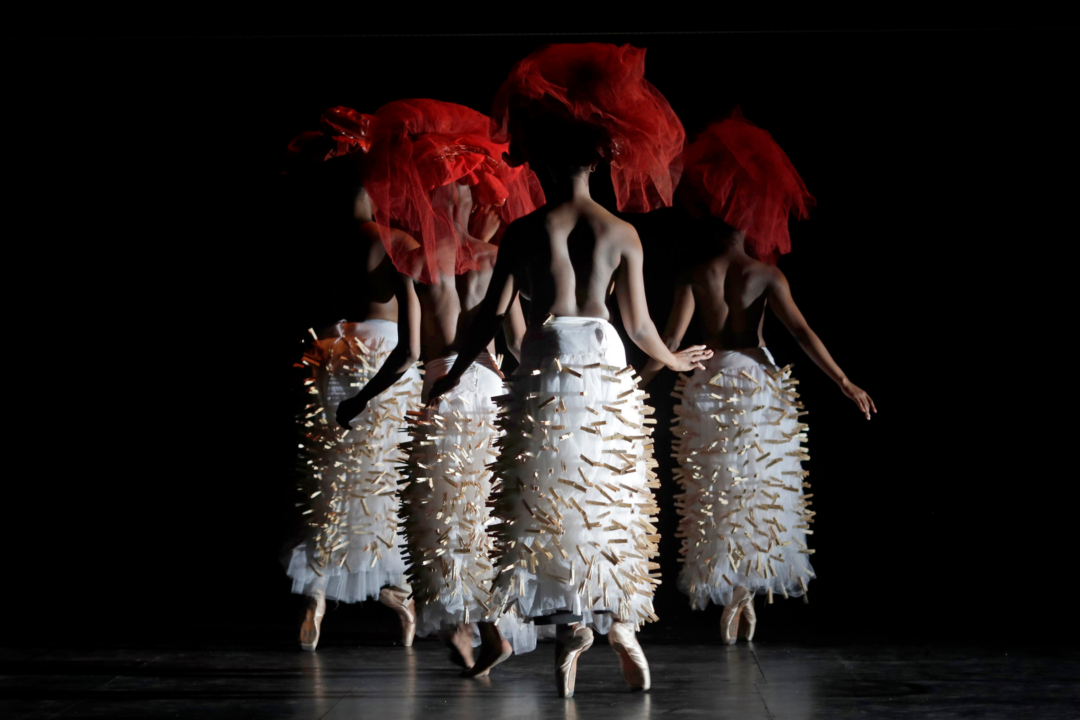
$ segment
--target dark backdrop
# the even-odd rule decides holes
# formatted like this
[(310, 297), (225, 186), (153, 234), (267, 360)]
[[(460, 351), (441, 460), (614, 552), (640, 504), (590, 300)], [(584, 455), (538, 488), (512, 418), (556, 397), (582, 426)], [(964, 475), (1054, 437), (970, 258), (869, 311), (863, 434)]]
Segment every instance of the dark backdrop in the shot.
[[(13, 74), (5, 120), (13, 157), (9, 283), (17, 409), (32, 416), (10, 438), (5, 517), (8, 638), (24, 640), (150, 641), (211, 638), (292, 644), (298, 605), (277, 558), (299, 523), (293, 509), (295, 363), (309, 326), (304, 299), (351, 275), (290, 221), (279, 175), (281, 150), (296, 132), (314, 127), (321, 109), (342, 103), (368, 113), (394, 98), (433, 97), (488, 111), (492, 94), (515, 60), (557, 37), (533, 37), (40, 39), (11, 41), (3, 51)], [(1060, 641), (1077, 635), (1063, 595), (1071, 583), (1072, 469), (1067, 367), (1061, 267), (1075, 232), (1072, 119), (1075, 32), (1028, 29), (596, 36), (647, 47), (647, 77), (666, 95), (691, 134), (736, 104), (784, 147), (819, 202), (809, 221), (793, 225), (794, 252), (780, 263), (805, 314), (851, 379), (872, 394), (881, 412), (868, 424), (770, 316), (765, 337), (779, 363), (795, 362), (811, 423), (810, 472), (817, 517), (811, 602), (781, 601), (761, 612), (760, 639), (855, 637)], [(656, 639), (717, 625), (719, 610), (692, 615), (675, 588), (677, 548), (666, 426), (673, 376), (668, 372), (651, 391), (659, 410), (664, 581), (656, 603), (662, 622), (648, 630)], [(645, 242), (650, 309), (661, 328), (670, 303), (671, 280), (687, 245), (671, 210), (632, 219)], [(380, 642), (393, 638), (390, 612), (368, 603), (332, 613), (327, 641), (353, 642), (372, 626)], [(600, 199), (611, 196), (610, 182), (598, 171), (593, 188)]]

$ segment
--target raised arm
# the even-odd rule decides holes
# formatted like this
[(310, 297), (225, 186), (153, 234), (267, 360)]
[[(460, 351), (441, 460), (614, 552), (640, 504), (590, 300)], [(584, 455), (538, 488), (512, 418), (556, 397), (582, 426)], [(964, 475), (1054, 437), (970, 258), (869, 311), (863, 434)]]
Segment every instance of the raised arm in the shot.
[[(683, 338), (695, 311), (695, 303), (691, 285), (686, 278), (680, 278), (676, 283), (672, 307), (665, 330), (661, 337), (667, 348), (673, 352), (677, 349)], [(650, 358), (641, 374), (641, 387), (648, 385), (664, 366), (660, 361)]]
[(459, 339), (458, 356), (453, 367), (446, 374), (433, 383), (428, 400), (429, 405), (455, 386), (460, 378), (481, 352), (485, 351), (499, 329), (504, 317), (517, 297), (516, 272), (521, 256), (513, 223), (508, 229), (501, 243), (496, 262), (486, 294), (478, 309), (465, 337)]
[(391, 387), (414, 364), (419, 360), (420, 350), (420, 306), (413, 279), (409, 276), (393, 271), (395, 295), (398, 303), (398, 343), (374, 377), (352, 398), (345, 400), (339, 405), (336, 415), (337, 422), (348, 430), (352, 419), (364, 411), (369, 401)]
[(818, 336), (809, 326), (793, 299), (786, 278), (779, 269), (774, 269), (769, 285), (768, 305), (797, 341), (804, 351), (831, 379), (839, 385), (844, 394), (854, 401), (869, 421), (872, 412), (877, 413), (875, 405), (867, 393), (851, 383), (833, 359)]
[(615, 291), (626, 332), (634, 343), (653, 359), (678, 372), (683, 372), (705, 367), (700, 362), (709, 358), (714, 354), (703, 345), (687, 348), (674, 354), (662, 340), (648, 312), (643, 276), (643, 253), (640, 241), (635, 231), (630, 229), (621, 261), (615, 273)]

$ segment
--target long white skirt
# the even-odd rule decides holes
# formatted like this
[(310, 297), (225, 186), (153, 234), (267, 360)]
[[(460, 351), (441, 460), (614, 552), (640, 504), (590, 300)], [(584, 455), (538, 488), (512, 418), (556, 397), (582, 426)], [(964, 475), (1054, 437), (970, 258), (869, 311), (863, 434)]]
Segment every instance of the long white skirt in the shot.
[[(417, 634), (423, 636), (463, 622), (494, 620), (491, 596), (495, 570), (491, 559), (492, 541), (487, 527), (492, 521), (488, 504), (492, 486), (492, 472), (487, 467), (497, 455), (493, 445), (499, 433), (495, 425), (497, 407), (493, 398), (504, 393), (504, 383), (490, 355), (485, 351), (464, 374), (455, 388), (441, 397), (437, 407), (426, 407), (410, 415), (411, 440), (402, 446), (408, 456), (404, 471), (406, 485), (402, 492), (402, 516), (406, 531), (410, 583), (418, 605)], [(425, 399), (433, 382), (447, 373), (457, 356), (427, 361), (424, 382)]]
[(814, 513), (803, 490), (807, 474), (800, 462), (809, 458), (804, 447), (807, 425), (800, 420), (804, 412), (789, 367), (779, 369), (764, 347), (717, 352), (705, 365), (675, 387), (682, 403), (675, 408), (676, 453), (680, 466), (675, 475), (684, 492), (677, 499), (684, 566), (679, 576), (679, 588), (690, 596), (691, 607), (704, 610), (710, 600), (720, 606), (729, 603), (736, 585), (766, 595), (802, 596), (813, 573), (806, 539)]
[(311, 595), (322, 590), (328, 599), (355, 602), (377, 597), (382, 586), (406, 587), (405, 565), (400, 546), (398, 484), (402, 478), (396, 465), (402, 458), (398, 445), (407, 439), (405, 414), (418, 406), (422, 380), (417, 367), (410, 368), (395, 385), (371, 401), (346, 432), (336, 424), (335, 415), (339, 402), (356, 394), (376, 373), (397, 343), (397, 323), (381, 320), (342, 324), (340, 336), (316, 341), (302, 361), (313, 370), (305, 382), (313, 399), (298, 419), (302, 436), (300, 457), (304, 467), (297, 500), (307, 522), (307, 540), (294, 549), (287, 569), (293, 592)]
[(500, 399), (499, 427), (504, 431), (495, 468), (499, 478), (494, 491), (494, 514), (502, 523), (494, 526), (499, 571), (496, 590), (502, 614), (498, 625), (518, 653), (535, 648), (535, 629), (527, 620), (563, 611), (580, 615), (598, 631), (606, 634), (613, 616), (637, 626), (655, 619), (652, 602), (659, 566), (655, 561), (659, 534), (648, 518), (659, 512), (649, 487), (657, 487), (651, 441), (652, 410), (641, 402), (647, 395), (636, 387), (634, 368), (626, 366), (625, 351), (613, 326), (598, 318), (556, 318), (530, 330), (523, 345), (521, 366), (508, 381), (508, 394)]

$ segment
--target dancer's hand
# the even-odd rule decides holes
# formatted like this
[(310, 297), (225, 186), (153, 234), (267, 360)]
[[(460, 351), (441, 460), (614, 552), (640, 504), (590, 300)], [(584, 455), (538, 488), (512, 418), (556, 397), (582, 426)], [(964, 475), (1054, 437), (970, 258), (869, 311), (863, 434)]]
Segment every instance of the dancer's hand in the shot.
[(339, 425), (347, 430), (351, 429), (350, 421), (359, 415), (366, 409), (367, 399), (358, 394), (358, 395), (341, 402), (338, 407), (335, 418)]
[(439, 398), (444, 394), (450, 391), (458, 385), (459, 378), (448, 374), (437, 379), (432, 385), (427, 402), (427, 406), (433, 406), (437, 404)]
[(706, 369), (701, 361), (710, 359), (713, 355), (713, 351), (704, 345), (696, 345), (687, 347), (673, 354), (677, 362), (668, 366), (672, 370), (678, 372), (687, 372), (697, 369)]
[(871, 420), (871, 410), (876, 414), (877, 412), (876, 407), (868, 394), (864, 391), (850, 382), (846, 377), (840, 382), (840, 386), (844, 394), (856, 403), (864, 414), (867, 420)]
[(478, 216), (475, 227), (478, 229), (478, 239), (486, 243), (490, 241), (498, 230), (501, 223), (501, 219), (493, 205), (485, 205), (479, 207), (476, 212)]

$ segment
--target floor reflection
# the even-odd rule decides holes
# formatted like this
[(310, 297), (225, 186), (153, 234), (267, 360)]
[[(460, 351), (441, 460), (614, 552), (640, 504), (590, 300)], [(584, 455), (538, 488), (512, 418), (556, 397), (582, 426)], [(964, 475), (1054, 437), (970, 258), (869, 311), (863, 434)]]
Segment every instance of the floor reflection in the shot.
[(812, 718), (901, 717), (1002, 717), (1075, 718), (1080, 702), (1080, 652), (1013, 652), (997, 655), (946, 647), (879, 646), (831, 647), (740, 643), (733, 647), (712, 644), (647, 646), (653, 685), (650, 693), (631, 692), (622, 680), (616, 656), (602, 641), (580, 659), (575, 698), (558, 698), (550, 643), (500, 665), (489, 679), (464, 679), (438, 642), (417, 642), (416, 646), (320, 647), (319, 652), (223, 649), (121, 649), (105, 652), (48, 648), (0, 664), (0, 718), (43, 717), (265, 717), (322, 720), (590, 720), (594, 718), (624, 720), (685, 716), (740, 720), (800, 720)]

